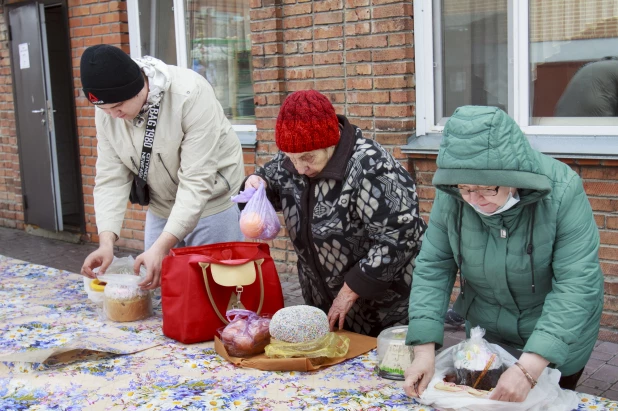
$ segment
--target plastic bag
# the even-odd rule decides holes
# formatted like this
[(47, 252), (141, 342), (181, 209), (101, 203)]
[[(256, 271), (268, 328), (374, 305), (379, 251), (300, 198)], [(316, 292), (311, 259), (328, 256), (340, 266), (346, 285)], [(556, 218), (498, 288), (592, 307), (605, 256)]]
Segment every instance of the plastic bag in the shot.
[(106, 274), (98, 277), (101, 280), (107, 283), (104, 290), (104, 298), (103, 311), (107, 319), (118, 322), (128, 322), (141, 320), (150, 317), (153, 313), (152, 297), (150, 291), (141, 289), (138, 284), (143, 281), (143, 277), (132, 274)]
[[(160, 287), (153, 291), (143, 290), (139, 288), (138, 283), (142, 282), (147, 274), (147, 270), (145, 266), (140, 266), (140, 276), (134, 275), (134, 265), (135, 259), (131, 256), (118, 258), (114, 256), (112, 263), (109, 265), (104, 275), (98, 275), (100, 268), (99, 266), (92, 271), (97, 275), (97, 279), (91, 279), (83, 276), (84, 287), (88, 295), (89, 299), (98, 305), (97, 312), (101, 320), (110, 319), (114, 321), (133, 321), (147, 317), (153, 314), (153, 307), (159, 307), (161, 300)], [(106, 299), (106, 289), (108, 295), (123, 297), (117, 300), (126, 302), (125, 296), (140, 297), (144, 302), (141, 308), (141, 318), (140, 317), (140, 308), (134, 308), (139, 305), (132, 302), (127, 309), (127, 313), (120, 316), (118, 310), (113, 310), (114, 301), (109, 302), (106, 309), (105, 303)], [(146, 305), (145, 301), (147, 298), (149, 302), (149, 309)], [(110, 280), (114, 284), (108, 289)], [(111, 317), (107, 313), (111, 312)]]
[(247, 357), (264, 352), (264, 347), (269, 344), (270, 340), (269, 325), (270, 319), (262, 317), (251, 311), (240, 309), (227, 310), (226, 316), (230, 323), (225, 327), (220, 330), (220, 338), (228, 354), (234, 357)]
[[(535, 388), (530, 391), (525, 401), (520, 403), (489, 400), (489, 391), (481, 391), (445, 382), (444, 378), (455, 373), (454, 356), (459, 346), (454, 346), (446, 349), (436, 356), (435, 373), (427, 388), (423, 393), (419, 400), (422, 404), (429, 405), (444, 411), (456, 410), (487, 411), (559, 411), (575, 409), (579, 402), (575, 392), (568, 390), (562, 390), (558, 383), (561, 375), (560, 371), (548, 367), (542, 373)], [(499, 346), (484, 342), (490, 346), (492, 351), (496, 353), (506, 368), (513, 366), (517, 359)]]
[(485, 330), (477, 326), (470, 331), (470, 338), (458, 344), (453, 352), (453, 359), (456, 375), (456, 384), (468, 386), (478, 390), (489, 390), (494, 388), (497, 384), (500, 377), (505, 370), (502, 360), (495, 349), (488, 343), (483, 338)]
[[(93, 279), (84, 276), (83, 279), (84, 288), (87, 294), (89, 299), (102, 308), (104, 300), (104, 290), (106, 283), (99, 278)], [(112, 262), (106, 271), (106, 274), (133, 274), (134, 258), (131, 256), (119, 258), (114, 256)], [(142, 276), (146, 275), (146, 269), (142, 266), (140, 271)], [(98, 274), (100, 267), (98, 267), (93, 270), (95, 274)]]
[(292, 343), (285, 342), (272, 339), (270, 344), (265, 349), (266, 355), (271, 358), (318, 358), (322, 357), (327, 358), (333, 358), (344, 357), (347, 353), (349, 348), (350, 340), (347, 336), (337, 334), (332, 331), (322, 337), (312, 340), (306, 342)]
[(260, 182), (260, 186), (257, 190), (250, 188), (243, 191), (236, 196), (232, 197), (232, 201), (239, 203), (245, 202), (247, 203), (241, 214), (240, 223), (241, 232), (248, 238), (253, 239), (270, 240), (276, 237), (281, 228), (278, 217), (272, 205), (267, 198), (266, 191), (262, 182)]

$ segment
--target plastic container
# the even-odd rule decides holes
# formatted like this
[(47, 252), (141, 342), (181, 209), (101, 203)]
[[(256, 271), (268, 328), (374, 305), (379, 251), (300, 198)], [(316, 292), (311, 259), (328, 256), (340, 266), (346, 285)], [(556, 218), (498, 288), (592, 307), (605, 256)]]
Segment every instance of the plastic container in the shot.
[(406, 346), (405, 342), (408, 326), (398, 326), (386, 329), (381, 332), (377, 339), (378, 367), (378, 375), (384, 378), (394, 380), (404, 380), (404, 372), (411, 364), (414, 358), (413, 346)]
[(98, 277), (99, 280), (107, 283), (104, 290), (103, 310), (106, 318), (118, 322), (128, 322), (141, 320), (150, 317), (153, 313), (152, 295), (150, 291), (141, 289), (138, 285), (143, 279), (142, 277), (128, 274), (106, 274)]

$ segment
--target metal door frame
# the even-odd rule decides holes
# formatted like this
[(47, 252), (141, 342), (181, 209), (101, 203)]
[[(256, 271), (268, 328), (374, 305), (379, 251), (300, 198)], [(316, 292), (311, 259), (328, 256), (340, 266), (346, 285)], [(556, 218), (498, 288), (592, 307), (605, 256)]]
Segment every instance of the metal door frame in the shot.
[[(10, 10), (29, 4), (39, 3), (39, 10), (44, 10), (44, 8), (51, 6), (59, 6), (61, 7), (64, 24), (67, 34), (66, 42), (69, 53), (67, 64), (70, 69), (67, 75), (70, 76), (70, 84), (74, 87), (71, 40), (70, 28), (68, 20), (68, 8), (66, 0), (24, 0), (14, 2), (10, 4), (2, 4), (4, 13), (7, 19), (7, 28), (9, 44), (9, 56), (11, 63), (15, 57), (12, 48), (12, 39), (9, 15)], [(80, 202), (79, 210), (80, 218), (80, 233), (85, 235), (85, 206), (83, 190), (83, 182), (80, 157), (80, 149), (75, 98), (71, 98), (69, 110), (73, 113), (72, 120), (72, 131), (77, 155), (74, 160), (77, 172), (77, 180)], [(46, 34), (40, 26), (41, 32), (41, 39), (43, 55), (43, 69), (46, 77), (44, 80), (48, 92), (53, 103), (53, 95), (51, 95), (51, 79), (49, 75), (49, 65)], [(22, 204), (24, 216), (26, 211), (24, 180), (21, 178), (24, 174), (24, 163), (18, 143), (18, 150), (19, 164), (22, 197)], [(15, 87), (15, 73), (11, 65), (12, 90), (14, 110), (16, 112), (17, 108), (15, 103), (17, 99)], [(55, 133), (50, 144), (50, 151), (53, 144), (52, 156), (51, 163), (57, 166)], [(59, 180), (59, 173), (56, 168), (54, 179), (56, 186), (54, 191), (60, 191)], [(19, 125), (15, 114), (16, 138), (20, 135)]]

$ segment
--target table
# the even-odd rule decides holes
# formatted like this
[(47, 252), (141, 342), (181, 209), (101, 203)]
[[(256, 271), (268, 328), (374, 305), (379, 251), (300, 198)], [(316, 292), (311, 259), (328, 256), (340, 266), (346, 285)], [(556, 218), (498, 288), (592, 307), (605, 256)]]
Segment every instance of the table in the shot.
[[(154, 317), (138, 323), (115, 323), (99, 318), (95, 305), (87, 299), (81, 276), (63, 271), (0, 256), (0, 357), (10, 355), (30, 361), (0, 362), (0, 410), (136, 410), (385, 410), (432, 411), (431, 407), (425, 406), (406, 396), (401, 387), (403, 383), (379, 378), (374, 371), (377, 362), (375, 351), (326, 369), (311, 373), (289, 372), (270, 372), (236, 368), (215, 354), (212, 342), (185, 346), (161, 335), (161, 311), (157, 310)], [(618, 410), (617, 402), (579, 393), (581, 410)], [(42, 362), (46, 355), (58, 349), (67, 351)]]

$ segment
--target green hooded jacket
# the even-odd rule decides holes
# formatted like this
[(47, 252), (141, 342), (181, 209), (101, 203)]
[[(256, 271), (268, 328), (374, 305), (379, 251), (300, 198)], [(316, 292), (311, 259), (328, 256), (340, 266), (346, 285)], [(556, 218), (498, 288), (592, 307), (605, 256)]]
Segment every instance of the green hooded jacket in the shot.
[[(517, 125), (505, 112), (493, 107), (465, 106), (457, 109), (446, 125), (437, 160), (438, 169), (432, 182), (438, 189), (421, 249), (416, 261), (409, 307), (410, 320), (406, 344), (443, 343), (444, 318), (458, 269), (463, 287), (453, 309), (467, 320), (467, 327), (480, 326), (486, 330), (486, 338), (542, 356), (565, 375), (571, 375), (584, 368), (597, 338), (603, 306), (603, 276), (598, 260), (599, 234), (581, 179), (570, 167), (533, 149)], [(467, 203), (453, 186), (459, 184), (517, 187), (521, 202), (503, 213), (490, 216), (480, 215)]]

